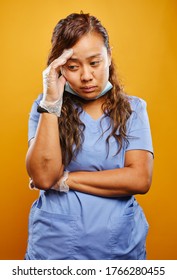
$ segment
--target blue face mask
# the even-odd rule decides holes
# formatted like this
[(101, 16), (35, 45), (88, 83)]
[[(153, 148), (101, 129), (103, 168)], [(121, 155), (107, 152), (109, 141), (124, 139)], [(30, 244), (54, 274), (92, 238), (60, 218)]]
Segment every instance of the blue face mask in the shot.
[[(97, 99), (105, 94), (113, 87), (111, 83), (108, 81), (105, 87), (101, 93), (99, 95), (92, 99), (93, 100)], [(76, 92), (71, 88), (68, 82), (66, 82), (65, 87), (65, 91), (77, 96), (79, 96), (79, 97), (84, 99), (84, 98), (82, 97)], [(87, 99), (85, 99), (85, 100), (89, 100)]]

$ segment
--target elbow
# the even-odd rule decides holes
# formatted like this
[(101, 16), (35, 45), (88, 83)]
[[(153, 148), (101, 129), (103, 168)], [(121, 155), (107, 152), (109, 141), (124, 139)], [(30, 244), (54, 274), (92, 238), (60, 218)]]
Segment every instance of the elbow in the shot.
[(27, 153), (26, 158), (26, 169), (28, 174), (32, 181), (32, 184), (38, 189), (44, 190), (48, 190), (54, 186), (63, 174), (63, 170), (64, 168), (63, 164), (58, 161), (50, 160), (43, 156), (44, 155), (37, 156), (34, 154), (32, 152), (33, 145), (31, 145)]
[(147, 193), (150, 189), (152, 181), (152, 176), (146, 176), (148, 177), (144, 177), (142, 180), (138, 180), (140, 181), (138, 185), (138, 194), (142, 194), (143, 195)]
[(52, 188), (57, 182), (60, 178), (61, 176), (58, 175), (54, 177), (55, 176), (46, 176), (42, 175), (44, 176), (37, 176), (39, 177), (31, 176), (31, 178), (33, 183), (36, 188), (42, 190), (48, 190)]
[(54, 181), (45, 180), (45, 178), (41, 178), (35, 179), (35, 177), (32, 177), (33, 184), (35, 187), (36, 188), (42, 190), (48, 190), (56, 183), (55, 179)]
[(31, 171), (31, 172), (27, 169), (29, 175), (32, 180), (34, 187), (41, 190), (48, 190), (52, 188), (57, 182), (61, 177), (63, 174), (63, 168), (61, 168), (61, 170), (52, 174), (51, 172), (37, 172)]

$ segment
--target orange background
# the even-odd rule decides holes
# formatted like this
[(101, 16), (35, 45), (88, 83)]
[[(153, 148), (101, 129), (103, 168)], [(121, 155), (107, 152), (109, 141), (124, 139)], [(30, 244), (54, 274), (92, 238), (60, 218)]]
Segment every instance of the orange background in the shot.
[(177, 185), (177, 172), (176, 163), (177, 151), (176, 147), (177, 125), (176, 103), (177, 99), (177, 75), (176, 71), (177, 53), (177, 38), (176, 34), (177, 26), (177, 4), (175, 0), (112, 0), (106, 1), (100, 0), (45, 0), (15, 1), (7, 0), (1, 2), (0, 16), (1, 36), (0, 53), (1, 57), (0, 64), (0, 105), (1, 137), (0, 154), (1, 158), (0, 175), (1, 192), (0, 201), (0, 259), (23, 259), (25, 252), (27, 240), (28, 215), (31, 204), (38, 197), (38, 192), (28, 190), (28, 178), (25, 167), (25, 156), (27, 149), (27, 127), (28, 115), (33, 101), (42, 90), (42, 71), (45, 67), (46, 60), (50, 47), (51, 34), (56, 23), (62, 18), (73, 12), (89, 12), (99, 18), (108, 30), (113, 48), (113, 55), (117, 63), (119, 74), (125, 86), (126, 91), (131, 95), (136, 95), (146, 100), (148, 104), (148, 111), (150, 119), (155, 153), (155, 164), (153, 182), (150, 192), (146, 195), (137, 197), (145, 212), (150, 224), (150, 229), (147, 242), (148, 259), (177, 259), (177, 213), (176, 209)]

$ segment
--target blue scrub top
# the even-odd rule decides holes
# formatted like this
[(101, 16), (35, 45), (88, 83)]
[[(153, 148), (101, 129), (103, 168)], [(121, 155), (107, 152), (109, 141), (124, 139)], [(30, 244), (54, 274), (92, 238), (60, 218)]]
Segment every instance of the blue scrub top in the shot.
[[(121, 198), (115, 198), (101, 197), (71, 190), (67, 193), (61, 193), (54, 190), (40, 191), (40, 197), (33, 203), (29, 217), (29, 234), (27, 251), (25, 259), (56, 259), (60, 260), (69, 259), (75, 260), (110, 259), (146, 259), (146, 254), (145, 242), (148, 230), (148, 224), (142, 209), (137, 202), (134, 196), (129, 196)], [(75, 160), (72, 160), (66, 169), (72, 172), (82, 170), (95, 171), (118, 168), (124, 167), (125, 152), (129, 150), (145, 150), (153, 152), (150, 128), (146, 107), (146, 102), (138, 97), (129, 96), (129, 100), (133, 111), (127, 123), (128, 144), (125, 142), (121, 151), (117, 156), (118, 144), (113, 136), (110, 138), (109, 149), (105, 141), (111, 130), (109, 117), (101, 117), (95, 120), (84, 111), (80, 114), (80, 119), (86, 126), (84, 132), (84, 142), (80, 151), (77, 155)], [(39, 116), (37, 112), (37, 107), (42, 97), (41, 94), (34, 103), (30, 114), (28, 139), (35, 137)]]

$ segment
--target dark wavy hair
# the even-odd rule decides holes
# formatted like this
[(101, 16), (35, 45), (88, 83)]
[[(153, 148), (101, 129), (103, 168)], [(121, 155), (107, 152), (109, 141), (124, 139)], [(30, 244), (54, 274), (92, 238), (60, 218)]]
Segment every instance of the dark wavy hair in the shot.
[[(98, 33), (103, 39), (104, 44), (107, 49), (108, 53), (110, 53), (109, 37), (107, 31), (96, 17), (81, 12), (80, 14), (74, 13), (59, 21), (54, 29), (51, 42), (52, 46), (48, 59), (47, 65), (60, 56), (65, 49), (72, 48), (79, 40), (83, 36), (90, 32)], [(79, 116), (82, 111), (82, 105), (84, 101), (82, 99), (65, 92), (63, 98), (63, 103), (61, 117), (58, 119), (63, 162), (65, 166), (75, 157), (82, 145), (84, 138), (83, 133), (85, 126), (80, 120)], [(102, 106), (103, 111), (105, 115), (110, 117), (110, 128), (112, 125), (112, 133), (108, 136), (106, 141), (109, 147), (109, 139), (112, 135), (118, 141), (119, 147), (117, 153), (119, 153), (123, 145), (123, 141), (128, 141), (126, 133), (126, 123), (132, 112), (127, 96), (123, 92), (122, 88), (118, 80), (114, 63), (112, 59), (109, 71), (109, 81), (112, 83), (113, 87), (105, 96), (105, 100)]]

